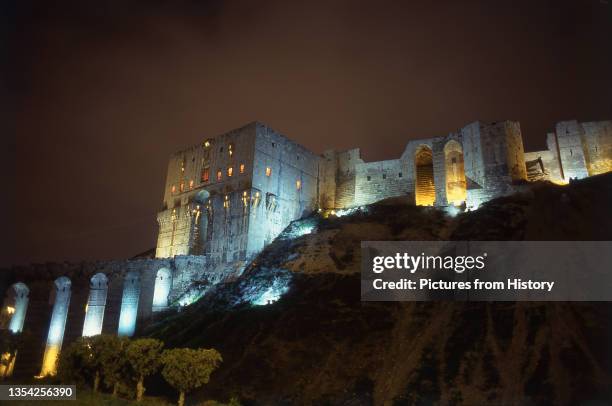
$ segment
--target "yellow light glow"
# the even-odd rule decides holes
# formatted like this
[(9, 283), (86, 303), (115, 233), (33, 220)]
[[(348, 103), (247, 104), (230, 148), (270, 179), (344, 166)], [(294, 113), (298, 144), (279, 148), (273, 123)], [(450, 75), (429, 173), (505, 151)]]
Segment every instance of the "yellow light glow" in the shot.
[(60, 349), (58, 345), (47, 346), (44, 355), (43, 362), (41, 372), (36, 378), (42, 378), (48, 376), (52, 376), (56, 374), (56, 367)]
[(267, 177), (270, 177), (271, 175), (271, 171), (272, 171), (271, 167), (266, 167), (265, 173)]
[(15, 308), (10, 306), (7, 306), (6, 309), (8, 314), (10, 315), (14, 314), (15, 310)]

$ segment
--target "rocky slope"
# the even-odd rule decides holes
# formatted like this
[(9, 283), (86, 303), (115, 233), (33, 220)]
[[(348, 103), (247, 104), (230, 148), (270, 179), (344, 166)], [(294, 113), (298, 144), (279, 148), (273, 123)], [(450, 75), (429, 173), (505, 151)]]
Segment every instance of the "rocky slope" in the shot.
[(542, 183), (533, 185), (525, 193), (489, 202), (477, 211), (453, 217), (435, 209), (410, 206), (400, 199), (393, 199), (338, 217), (323, 218), (317, 215), (294, 223), (256, 259), (239, 280), (217, 287), (200, 301), (148, 328), (145, 334), (162, 338), (168, 346), (200, 346), (217, 348), (224, 356), (223, 366), (213, 375), (211, 383), (195, 395), (198, 399), (239, 397), (246, 404), (386, 405), (441, 404), (575, 404), (589, 401), (611, 403), (612, 361), (610, 350), (612, 305), (604, 303), (390, 303), (360, 302), (359, 284), (360, 240), (612, 240), (612, 176), (606, 175), (584, 180), (565, 187)]

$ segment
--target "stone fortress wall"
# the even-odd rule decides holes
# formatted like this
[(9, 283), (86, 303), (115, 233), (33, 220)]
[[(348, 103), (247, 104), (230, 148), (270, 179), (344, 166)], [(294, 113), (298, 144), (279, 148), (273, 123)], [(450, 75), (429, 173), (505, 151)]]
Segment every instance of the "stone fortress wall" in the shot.
[(158, 214), (159, 232), (155, 257), (120, 261), (103, 261), (78, 264), (49, 264), (15, 268), (0, 273), (0, 291), (5, 292), (0, 317), (0, 327), (16, 332), (28, 331), (34, 340), (33, 350), (20, 355), (17, 364), (0, 370), (0, 374), (12, 372), (19, 376), (46, 375), (55, 373), (55, 361), (62, 346), (80, 336), (110, 333), (130, 336), (158, 312), (187, 305), (199, 297), (211, 286), (237, 277), (249, 262), (291, 222), (319, 209), (332, 211), (369, 204), (390, 197), (407, 196), (419, 205), (443, 207), (453, 205), (474, 209), (484, 202), (520, 189), (527, 181), (542, 180), (562, 183), (612, 170), (612, 121), (581, 123), (574, 121), (559, 122), (547, 138), (547, 150), (524, 153), (519, 123), (510, 121), (493, 123), (474, 122), (444, 136), (409, 141), (398, 159), (365, 163), (358, 148), (339, 152), (329, 150), (318, 156), (263, 124), (255, 122), (176, 153), (170, 157), (162, 207)]

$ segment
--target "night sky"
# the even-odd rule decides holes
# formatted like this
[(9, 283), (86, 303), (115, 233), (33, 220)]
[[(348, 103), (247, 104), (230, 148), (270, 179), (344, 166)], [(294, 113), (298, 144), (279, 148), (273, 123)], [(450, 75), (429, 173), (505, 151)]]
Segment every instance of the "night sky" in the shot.
[(520, 120), (527, 150), (544, 149), (545, 134), (558, 120), (577, 119), (582, 121), (612, 119), (612, 5), (604, 0), (549, 1), (366, 1), (310, 2), (286, 1), (59, 1), (3, 1), (0, 44), (2, 51), (2, 186), (3, 237), (0, 265), (67, 260), (125, 258), (155, 247), (156, 213), (161, 206), (168, 156), (174, 151), (255, 120), (262, 121), (314, 151), (360, 147), (365, 160), (398, 158), (409, 139), (440, 136), (474, 121)]

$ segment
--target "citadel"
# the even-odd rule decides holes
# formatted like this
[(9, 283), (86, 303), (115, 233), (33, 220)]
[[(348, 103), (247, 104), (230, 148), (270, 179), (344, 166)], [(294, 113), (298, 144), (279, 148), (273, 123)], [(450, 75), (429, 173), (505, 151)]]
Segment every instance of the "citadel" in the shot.
[(365, 163), (358, 149), (314, 153), (264, 124), (255, 122), (215, 137), (205, 138), (198, 144), (172, 154), (169, 161), (162, 205), (157, 217), (159, 231), (154, 258), (143, 257), (126, 260), (33, 265), (14, 268), (0, 275), (0, 289), (4, 294), (0, 327), (18, 333), (26, 329), (40, 345), (0, 368), (0, 375), (45, 376), (55, 374), (55, 362), (63, 344), (78, 337), (107, 333), (132, 336), (140, 324), (162, 312), (191, 303), (212, 285), (237, 278), (249, 263), (293, 221), (317, 211), (333, 214), (393, 197), (408, 197), (415, 205), (474, 210), (487, 201), (522, 190), (530, 182), (543, 180), (561, 184), (612, 170), (612, 122), (560, 121), (546, 137), (547, 148), (543, 151), (525, 152), (519, 123), (511, 120), (491, 123), (474, 122), (444, 136), (408, 141), (399, 158)]

